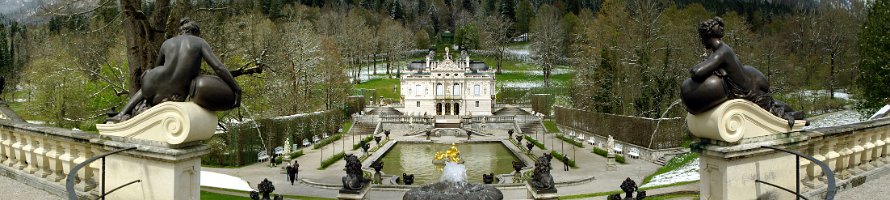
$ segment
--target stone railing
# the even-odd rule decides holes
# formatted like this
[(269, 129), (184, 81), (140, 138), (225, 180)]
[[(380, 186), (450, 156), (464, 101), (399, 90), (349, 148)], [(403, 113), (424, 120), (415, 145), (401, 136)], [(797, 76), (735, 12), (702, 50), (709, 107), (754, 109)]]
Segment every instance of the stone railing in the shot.
[[(829, 166), (836, 176), (840, 189), (858, 186), (872, 174), (882, 174), (890, 172), (887, 158), (890, 148), (890, 118), (875, 120), (839, 126), (822, 128), (803, 131), (795, 138), (801, 140), (797, 145), (797, 151), (813, 157), (823, 162)], [(801, 181), (806, 187), (801, 187), (808, 195), (818, 197), (826, 192), (826, 176), (817, 165), (802, 159), (800, 163)]]
[[(43, 126), (0, 119), (0, 169), (4, 174), (24, 183), (60, 196), (65, 196), (65, 179), (72, 167), (95, 155), (102, 153), (106, 151), (104, 147), (95, 143), (101, 140), (99, 135), (83, 132)], [(79, 197), (93, 199), (101, 193), (96, 188), (100, 181), (95, 174), (100, 174), (101, 163), (94, 163), (77, 172), (76, 188)]]
[[(200, 157), (210, 151), (202, 143), (203, 137), (196, 141), (172, 142), (168, 140), (150, 140), (97, 134), (8, 120), (0, 120), (0, 175), (7, 177), (57, 196), (68, 196), (66, 185), (67, 178), (73, 167), (95, 156), (117, 150), (136, 147), (136, 149), (108, 156), (101, 162), (92, 162), (75, 172), (74, 191), (79, 199), (95, 199), (103, 194), (102, 184), (107, 189), (122, 187), (108, 195), (108, 199), (199, 199), (200, 195), (199, 175), (200, 171)], [(168, 125), (177, 122), (190, 122), (167, 120), (168, 130), (176, 129), (186, 131), (177, 136), (188, 137), (198, 132), (181, 124)], [(193, 113), (187, 113), (183, 117), (198, 122)], [(148, 131), (136, 131), (142, 134), (164, 134)], [(145, 112), (151, 112), (158, 109), (153, 108)]]
[(800, 152), (824, 163), (834, 172), (837, 191), (858, 186), (868, 180), (890, 172), (890, 162), (887, 158), (890, 153), (890, 117), (874, 120), (838, 126), (788, 132), (742, 138), (735, 142), (701, 138), (699, 143), (692, 145), (701, 153), (700, 170), (702, 183), (701, 194), (702, 198), (717, 199), (742, 199), (774, 197), (778, 199), (793, 199), (793, 194), (759, 182), (766, 182), (792, 190), (800, 186), (800, 194), (811, 199), (821, 199), (826, 195), (828, 178), (827, 174), (815, 163), (803, 158), (797, 159), (795, 155), (761, 147), (767, 146)]

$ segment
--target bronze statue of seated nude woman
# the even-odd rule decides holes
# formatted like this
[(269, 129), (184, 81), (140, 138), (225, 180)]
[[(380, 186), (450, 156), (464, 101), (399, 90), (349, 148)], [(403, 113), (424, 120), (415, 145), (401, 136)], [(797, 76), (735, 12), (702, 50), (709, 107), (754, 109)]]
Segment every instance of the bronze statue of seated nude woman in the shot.
[(681, 86), (681, 98), (688, 112), (692, 114), (697, 114), (705, 112), (730, 99), (744, 99), (752, 102), (776, 116), (788, 120), (789, 128), (793, 125), (795, 120), (803, 120), (803, 112), (795, 111), (788, 105), (771, 97), (768, 81), (764, 75), (754, 67), (742, 65), (732, 48), (722, 42), (724, 23), (720, 17), (715, 17), (699, 24), (698, 31), (702, 44), (711, 52), (707, 59), (701, 62), (690, 69), (691, 77), (683, 82)]
[[(189, 100), (208, 110), (215, 111), (226, 110), (240, 106), (241, 90), (231, 74), (219, 59), (214, 55), (210, 46), (205, 40), (199, 37), (200, 31), (198, 24), (184, 17), (180, 22), (180, 28), (181, 34), (165, 41), (161, 46), (155, 67), (144, 72), (141, 78), (141, 89), (133, 94), (127, 104), (118, 115), (108, 118), (105, 122), (119, 122), (124, 121), (153, 106), (168, 101), (182, 102)], [(205, 60), (218, 76), (200, 75), (201, 60)]]

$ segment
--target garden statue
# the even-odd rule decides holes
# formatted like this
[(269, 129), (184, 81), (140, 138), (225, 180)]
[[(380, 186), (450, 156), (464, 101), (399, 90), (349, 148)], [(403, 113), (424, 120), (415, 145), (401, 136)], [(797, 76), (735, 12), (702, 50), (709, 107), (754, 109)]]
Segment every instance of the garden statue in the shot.
[(540, 156), (537, 160), (535, 164), (534, 173), (530, 183), (537, 193), (557, 193), (554, 182), (553, 178), (550, 174), (551, 167), (550, 166), (550, 160), (544, 156)]
[(375, 174), (373, 176), (373, 183), (380, 184), (382, 181), (382, 175), (380, 172), (380, 171), (383, 167), (383, 162), (378, 160), (378, 161), (373, 162), (370, 167), (371, 167), (375, 170)]
[(370, 149), (370, 143), (364, 143), (361, 147), (363, 150), (363, 152), (368, 153), (368, 149)]
[[(241, 89), (225, 66), (213, 52), (210, 46), (204, 39), (200, 38), (200, 29), (197, 23), (187, 18), (182, 18), (179, 23), (180, 35), (166, 40), (161, 46), (157, 60), (154, 67), (144, 72), (137, 82), (141, 85), (141, 89), (133, 93), (129, 101), (116, 116), (107, 118), (106, 122), (118, 123), (126, 120), (154, 106), (166, 101), (182, 102), (190, 99), (194, 103), (210, 111), (221, 111), (239, 107), (241, 103)], [(202, 60), (206, 62), (218, 76), (201, 75), (200, 70)]]
[(614, 148), (615, 146), (613, 137), (610, 135), (609, 134), (606, 147), (609, 155), (613, 155), (614, 153)]
[(358, 158), (352, 154), (348, 154), (344, 159), (346, 162), (345, 170), (347, 174), (342, 177), (343, 188), (339, 192), (348, 192), (357, 193), (366, 186), (367, 186), (370, 181), (365, 178), (362, 171), (361, 167), (361, 163)]
[(548, 165), (551, 160), (552, 162), (552, 154), (548, 153), (544, 153), (543, 156), (543, 157), (547, 158), (548, 163)]
[(472, 131), (466, 131), (467, 137), (468, 135), (467, 140), (470, 140), (471, 136), (473, 133)]
[(426, 139), (429, 140), (430, 140), (430, 137), (432, 133), (430, 130), (428, 130), (424, 133), (426, 134)]
[(484, 184), (492, 184), (494, 180), (494, 176), (493, 173), (489, 173), (491, 174), (483, 174), (483, 180)]
[(633, 197), (633, 192), (638, 190), (639, 189), (634, 181), (629, 178), (628, 177), (625, 181), (624, 180), (620, 186), (620, 187), (625, 193), (625, 198), (621, 199), (620, 194), (615, 194), (609, 195), (607, 199), (612, 200), (641, 200), (645, 198), (646, 196), (646, 192), (644, 191), (638, 191), (636, 197)]
[(434, 160), (432, 162), (435, 164), (445, 164), (446, 160), (448, 162), (456, 163), (461, 164), (459, 163), (464, 163), (460, 155), (460, 151), (457, 148), (455, 143), (452, 143), (452, 146), (447, 150), (443, 152), (444, 151), (437, 151), (434, 156)]
[(414, 174), (409, 174), (403, 173), (402, 178), (405, 185), (412, 185), (414, 181)]
[(259, 194), (260, 192), (263, 200), (270, 200), (270, 198), (269, 194), (273, 192), (275, 189), (275, 188), (272, 183), (272, 182), (267, 179), (265, 179), (260, 183), (258, 185)]
[(794, 126), (794, 120), (803, 120), (803, 112), (794, 111), (789, 105), (772, 98), (768, 80), (763, 74), (754, 67), (743, 65), (732, 48), (727, 45), (721, 40), (724, 35), (724, 21), (719, 17), (714, 17), (698, 24), (698, 33), (703, 46), (711, 52), (707, 59), (699, 63), (689, 70), (691, 77), (683, 82), (681, 86), (681, 98), (688, 112), (694, 115), (706, 112), (728, 100), (737, 99), (743, 99), (753, 103), (772, 114), (787, 121), (790, 128)]

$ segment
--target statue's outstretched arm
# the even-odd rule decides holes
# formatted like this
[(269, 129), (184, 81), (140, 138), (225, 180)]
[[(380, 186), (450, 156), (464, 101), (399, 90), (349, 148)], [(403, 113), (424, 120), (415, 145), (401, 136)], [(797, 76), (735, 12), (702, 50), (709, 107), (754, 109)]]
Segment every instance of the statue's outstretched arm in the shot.
[(203, 57), (207, 63), (211, 66), (217, 75), (227, 84), (232, 88), (236, 95), (236, 107), (240, 106), (241, 96), (242, 91), (241, 90), (234, 78), (229, 71), (219, 59), (213, 52), (211, 47), (204, 41), (202, 51)]
[(721, 63), (722, 57), (717, 53), (712, 53), (706, 60), (701, 62), (690, 69), (691, 78), (696, 81), (702, 81), (706, 79), (713, 74), (714, 71), (718, 69)]

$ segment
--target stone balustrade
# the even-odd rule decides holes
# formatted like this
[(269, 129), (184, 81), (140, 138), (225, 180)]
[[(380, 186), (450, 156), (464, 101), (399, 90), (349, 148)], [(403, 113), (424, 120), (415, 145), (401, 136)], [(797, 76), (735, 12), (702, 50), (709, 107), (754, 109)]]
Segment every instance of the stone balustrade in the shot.
[[(102, 145), (93, 143), (101, 139), (99, 135), (84, 132), (44, 126), (6, 120), (0, 120), (0, 168), (0, 172), (19, 181), (61, 196), (65, 194), (65, 180), (71, 168), (89, 158), (106, 151)], [(78, 195), (83, 198), (95, 198), (100, 192), (97, 187), (101, 180), (96, 174), (101, 174), (101, 163), (93, 163), (78, 172), (75, 182)]]
[[(788, 132), (747, 138), (732, 142), (701, 138), (697, 145), (701, 154), (701, 163), (700, 170), (702, 183), (701, 194), (703, 198), (718, 199), (733, 199), (766, 198), (776, 197), (780, 199), (793, 198), (793, 194), (753, 181), (757, 180), (769, 182), (795, 191), (796, 183), (800, 183), (800, 194), (810, 198), (822, 198), (827, 192), (827, 174), (815, 163), (800, 157), (800, 164), (794, 167), (795, 159), (794, 155), (759, 147), (768, 146), (797, 151), (810, 156), (826, 164), (835, 175), (836, 187), (838, 191), (858, 186), (876, 175), (890, 173), (890, 159), (887, 159), (890, 149), (890, 117), (863, 122), (838, 126)], [(799, 179), (795, 181), (794, 171), (799, 173)]]
[[(890, 161), (886, 159), (890, 148), (890, 118), (832, 127), (800, 131), (799, 141), (796, 150), (813, 157), (825, 163), (834, 173), (840, 189), (857, 186), (862, 182), (856, 183), (853, 179), (864, 177), (878, 170), (886, 170)], [(811, 162), (802, 160), (800, 164), (801, 182), (806, 186), (801, 189), (812, 195), (817, 195), (824, 192), (826, 188), (826, 175), (818, 166)]]

